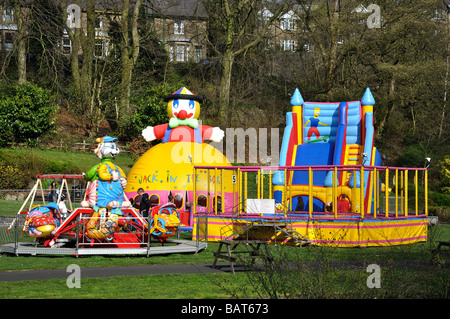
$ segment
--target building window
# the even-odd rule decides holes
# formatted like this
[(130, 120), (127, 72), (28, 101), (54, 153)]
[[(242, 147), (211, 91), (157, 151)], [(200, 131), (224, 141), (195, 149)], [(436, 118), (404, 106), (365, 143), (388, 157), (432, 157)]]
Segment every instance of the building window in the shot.
[(95, 50), (94, 54), (96, 58), (102, 58), (106, 56), (108, 52), (107, 48), (108, 44), (106, 40), (102, 39), (96, 39), (95, 42)]
[(169, 46), (169, 61), (174, 62), (172, 61), (179, 62), (187, 62), (189, 61), (190, 51), (190, 45), (188, 44), (172, 44), (170, 45)]
[(11, 8), (4, 8), (3, 11), (2, 18), (2, 22), (5, 23), (9, 23), (14, 22), (14, 10)]
[(281, 40), (281, 50), (284, 51), (295, 51), (296, 49), (296, 41), (294, 40)]
[(10, 32), (6, 32), (5, 35), (5, 40), (4, 47), (5, 51), (13, 51), (14, 49), (14, 43), (13, 34)]
[(288, 30), (286, 31), (292, 30), (296, 30), (296, 21), (292, 18), (282, 18), (281, 21), (281, 29), (284, 30)]
[(198, 63), (199, 62), (203, 59), (202, 52), (203, 54), (202, 47), (203, 46), (195, 46), (194, 49), (194, 61)]
[(311, 45), (308, 43), (307, 43), (303, 45), (303, 48), (305, 52), (311, 52)]
[(175, 46), (171, 45), (169, 47), (169, 59), (170, 61), (174, 61), (174, 47)]
[(174, 34), (179, 35), (183, 35), (184, 33), (184, 29), (185, 25), (183, 20), (178, 20), (174, 22)]
[(95, 20), (95, 29), (98, 30), (102, 30), (103, 28), (103, 19), (101, 14), (97, 16)]
[(62, 41), (62, 46), (63, 54), (68, 55), (72, 53), (72, 44), (70, 38), (63, 38)]
[(185, 60), (185, 46), (183, 45), (177, 45), (176, 48), (176, 61), (180, 62), (184, 62)]
[(291, 31), (295, 31), (297, 28), (297, 21), (299, 18), (291, 9), (290, 11), (284, 14), (280, 17), (280, 27), (282, 30)]
[[(271, 17), (272, 19), (273, 15), (267, 8), (264, 8), (264, 9), (258, 12), (259, 24), (260, 27), (264, 27), (270, 19)], [(270, 29), (270, 26), (269, 27)]]

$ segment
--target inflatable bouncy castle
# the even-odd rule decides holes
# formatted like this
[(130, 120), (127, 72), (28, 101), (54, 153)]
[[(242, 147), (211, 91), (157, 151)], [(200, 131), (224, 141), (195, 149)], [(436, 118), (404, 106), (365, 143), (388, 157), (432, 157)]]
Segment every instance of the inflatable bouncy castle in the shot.
[[(328, 103), (314, 102), (304, 102), (300, 92), (296, 89), (291, 99), (292, 111), (286, 114), (286, 125), (280, 155), (280, 166), (312, 166), (316, 167), (325, 166), (381, 166), (381, 157), (374, 144), (373, 107), (375, 101), (368, 87), (360, 101)], [(365, 213), (369, 213), (374, 210), (371, 200), (374, 194), (373, 175), (366, 171), (364, 178), (364, 193), (360, 194), (360, 172), (339, 170), (335, 174), (334, 170), (322, 170), (314, 173), (312, 182), (313, 204), (313, 211), (331, 211), (333, 177), (337, 179), (337, 186), (339, 209), (357, 213), (361, 213), (361, 206), (365, 208)], [(274, 187), (274, 199), (281, 204), (287, 177), (290, 186), (289, 203), (290, 207), (299, 211), (305, 210), (309, 205), (309, 171), (295, 171), (289, 176), (284, 176), (284, 171), (277, 171), (272, 180)], [(365, 206), (360, 204), (363, 197)]]

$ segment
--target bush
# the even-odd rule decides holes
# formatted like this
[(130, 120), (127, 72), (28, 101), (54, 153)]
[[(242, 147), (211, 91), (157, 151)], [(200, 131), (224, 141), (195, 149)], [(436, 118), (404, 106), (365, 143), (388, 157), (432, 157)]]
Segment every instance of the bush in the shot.
[(450, 157), (446, 156), (439, 164), (442, 184), (442, 189), (441, 187), (442, 192), (447, 193), (445, 194), (450, 194)]
[(26, 187), (27, 182), (23, 173), (18, 168), (10, 166), (11, 165), (1, 165), (0, 168), (0, 189), (21, 189)]
[(52, 118), (58, 107), (52, 102), (54, 100), (49, 91), (29, 83), (21, 85), (11, 85), (0, 82), (0, 146), (5, 146), (12, 142), (27, 142), (31, 147), (35, 144), (36, 138), (54, 130), (55, 128)]
[(142, 136), (140, 136), (136, 138), (130, 141), (131, 142), (127, 144), (127, 149), (130, 154), (133, 161), (137, 161), (149, 148), (149, 146)]

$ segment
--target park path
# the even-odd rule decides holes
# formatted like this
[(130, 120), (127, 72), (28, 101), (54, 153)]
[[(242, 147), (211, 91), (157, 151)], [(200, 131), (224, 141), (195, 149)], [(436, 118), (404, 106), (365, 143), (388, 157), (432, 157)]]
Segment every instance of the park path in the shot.
[[(91, 267), (81, 268), (80, 272), (83, 278), (105, 277), (124, 276), (152, 275), (159, 274), (195, 274), (218, 273), (224, 273), (231, 272), (231, 268), (229, 263), (218, 263), (214, 270), (211, 263), (202, 263), (200, 264), (182, 264), (160, 265), (144, 265), (126, 266), (104, 267)], [(65, 269), (44, 269), (40, 270), (0, 271), (0, 282), (9, 282), (35, 280), (62, 279), (66, 279), (72, 272)]]

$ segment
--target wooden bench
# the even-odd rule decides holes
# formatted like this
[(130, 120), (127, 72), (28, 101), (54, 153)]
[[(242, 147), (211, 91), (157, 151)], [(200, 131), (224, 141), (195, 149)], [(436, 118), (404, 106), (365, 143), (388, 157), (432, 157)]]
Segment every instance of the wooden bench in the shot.
[[(219, 247), (217, 251), (213, 253), (215, 257), (212, 268), (215, 269), (218, 259), (221, 258), (229, 261), (231, 265), (231, 269), (233, 274), (235, 274), (234, 265), (238, 259), (251, 259), (253, 263), (255, 259), (265, 259), (270, 258), (267, 241), (257, 240), (223, 240), (219, 242)], [(265, 250), (265, 254), (261, 252), (261, 246), (263, 246)], [(236, 250), (238, 246), (245, 249)], [(224, 252), (221, 248), (225, 248)]]
[(450, 242), (448, 241), (440, 241), (439, 240), (438, 245), (436, 250), (439, 251), (440, 251), (442, 246), (445, 246), (449, 248), (450, 250)]
[[(450, 242), (446, 241), (439, 241), (436, 249), (432, 250), (432, 261), (433, 263), (436, 262), (436, 257), (440, 255), (442, 253), (449, 253), (450, 251)], [(444, 246), (448, 247), (448, 249), (444, 250), (443, 250), (440, 248)]]

